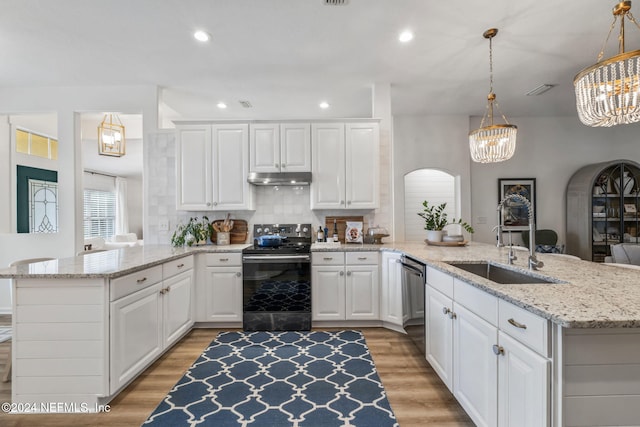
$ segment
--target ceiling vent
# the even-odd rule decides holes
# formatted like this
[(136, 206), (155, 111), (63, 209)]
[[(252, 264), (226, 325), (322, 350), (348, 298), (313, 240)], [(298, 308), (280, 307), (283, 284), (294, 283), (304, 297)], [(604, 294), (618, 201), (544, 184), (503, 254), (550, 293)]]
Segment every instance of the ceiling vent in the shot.
[(249, 101), (245, 100), (241, 100), (237, 102), (244, 108), (252, 108), (252, 104)]
[(525, 94), (527, 96), (537, 96), (542, 94), (548, 91), (557, 85), (553, 84), (543, 84), (533, 89)]
[(324, 0), (324, 4), (330, 6), (335, 6), (346, 5), (348, 2), (348, 0)]

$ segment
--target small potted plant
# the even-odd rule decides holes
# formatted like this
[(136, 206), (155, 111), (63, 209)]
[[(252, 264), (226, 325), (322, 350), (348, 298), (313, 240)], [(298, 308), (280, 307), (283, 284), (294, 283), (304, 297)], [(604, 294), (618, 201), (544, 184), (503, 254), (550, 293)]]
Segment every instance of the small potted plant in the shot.
[(176, 229), (171, 239), (171, 244), (174, 246), (184, 246), (185, 244), (188, 246), (206, 244), (210, 236), (210, 228), (208, 216), (203, 216), (201, 221), (196, 217), (190, 218), (188, 224), (179, 224)]
[(448, 221), (447, 215), (444, 211), (446, 207), (446, 202), (439, 205), (429, 205), (428, 201), (423, 202), (424, 211), (417, 214), (425, 220), (425, 225), (424, 229), (427, 230), (427, 240), (435, 242), (442, 241), (443, 229), (448, 225), (459, 225), (466, 231), (470, 233), (474, 233), (474, 229), (467, 223), (462, 221), (462, 219)]

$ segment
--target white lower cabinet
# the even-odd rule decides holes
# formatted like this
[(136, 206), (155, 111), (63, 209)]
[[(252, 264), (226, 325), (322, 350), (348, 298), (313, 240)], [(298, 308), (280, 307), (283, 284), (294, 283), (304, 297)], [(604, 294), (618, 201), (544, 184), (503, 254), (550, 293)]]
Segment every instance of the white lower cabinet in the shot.
[[(111, 295), (119, 298), (110, 302), (110, 393), (114, 393), (134, 378), (159, 355), (190, 330), (193, 323), (193, 257), (187, 257), (177, 261), (173, 261), (116, 279), (111, 281)], [(167, 277), (162, 281), (157, 281), (162, 277)]]
[(504, 332), (499, 331), (500, 355), (498, 362), (498, 408), (499, 412), (498, 425), (502, 426), (523, 427), (549, 426), (549, 389), (550, 361), (512, 338)]
[(378, 263), (378, 252), (355, 252), (351, 253), (333, 252), (317, 252), (312, 255), (312, 319), (317, 321), (344, 320), (380, 320), (380, 301)]
[(427, 283), (425, 295), (425, 318), (426, 358), (433, 368), (477, 426), (524, 427), (541, 427), (550, 425), (551, 367), (548, 328), (548, 321), (534, 314), (485, 292), (469, 284), (429, 267), (427, 271)]
[(425, 338), (426, 348), (425, 355), (427, 360), (451, 392), (453, 390), (453, 300), (430, 286), (426, 286), (425, 301)]
[(380, 282), (381, 294), (381, 298), (380, 302), (381, 310), (380, 316), (382, 321), (392, 325), (403, 327), (403, 303), (407, 298), (403, 299), (402, 280), (402, 270), (400, 262), (401, 254), (396, 252), (383, 252), (381, 263), (381, 278)]
[(243, 297), (242, 292), (242, 253), (210, 253), (205, 255), (204, 281), (199, 289), (205, 294), (198, 297), (203, 299), (204, 315), (198, 320), (212, 322), (242, 322), (243, 315), (242, 310)]
[(498, 337), (497, 328), (454, 301), (453, 308), (455, 319), (453, 330), (453, 369), (454, 373), (453, 388), (453, 394), (477, 426), (497, 426), (497, 374), (498, 362), (492, 348), (497, 343)]
[(322, 266), (312, 266), (312, 320), (345, 320), (346, 307), (345, 304), (345, 279), (344, 266), (322, 265)]
[(161, 297), (162, 283), (158, 283), (145, 289), (129, 295), (111, 303), (110, 312), (111, 323), (110, 344), (110, 394), (115, 392), (133, 378), (162, 352), (163, 347), (162, 330), (162, 302)]
[(169, 347), (187, 332), (188, 332), (193, 325), (194, 321), (193, 310), (193, 274), (189, 272), (173, 277), (164, 281), (162, 298), (163, 308), (163, 340), (165, 348)]

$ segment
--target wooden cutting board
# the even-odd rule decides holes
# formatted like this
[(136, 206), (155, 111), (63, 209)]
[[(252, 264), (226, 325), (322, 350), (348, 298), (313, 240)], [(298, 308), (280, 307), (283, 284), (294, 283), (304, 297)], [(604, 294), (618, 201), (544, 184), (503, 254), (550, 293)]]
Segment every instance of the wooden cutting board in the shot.
[(339, 240), (341, 243), (345, 243), (346, 222), (363, 222), (363, 233), (365, 232), (364, 227), (364, 221), (363, 216), (326, 216), (325, 219), (325, 226), (329, 231), (329, 236), (327, 237), (332, 237), (333, 233), (334, 220), (336, 220), (338, 231)]
[[(248, 225), (246, 220), (231, 218), (234, 222), (233, 228), (230, 232), (230, 244), (238, 244), (245, 243), (248, 236)], [(212, 228), (211, 239), (212, 243), (216, 243), (217, 239), (217, 234)], [(213, 222), (221, 223), (225, 220), (214, 220)]]

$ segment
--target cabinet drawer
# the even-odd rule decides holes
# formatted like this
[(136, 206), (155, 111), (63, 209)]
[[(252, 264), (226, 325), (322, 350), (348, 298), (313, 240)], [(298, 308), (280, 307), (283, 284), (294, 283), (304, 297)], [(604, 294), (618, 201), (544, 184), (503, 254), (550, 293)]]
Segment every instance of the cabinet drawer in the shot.
[(458, 279), (454, 279), (454, 300), (464, 306), (468, 309), (494, 326), (498, 326), (498, 298), (486, 292)]
[(499, 328), (509, 335), (537, 352), (545, 357), (549, 357), (549, 336), (548, 332), (549, 326), (549, 321), (541, 317), (515, 305), (503, 300), (499, 300)]
[(137, 291), (162, 281), (162, 265), (158, 265), (138, 272), (114, 279), (110, 280), (110, 301), (113, 301)]
[(371, 251), (369, 252), (346, 252), (346, 264), (349, 265), (365, 264), (368, 265), (378, 265), (378, 256), (379, 252)]
[(193, 268), (194, 264), (193, 256), (186, 257), (167, 262), (162, 265), (164, 279), (168, 278)]
[(242, 263), (242, 253), (206, 253), (206, 266), (240, 266)]
[(443, 294), (450, 298), (453, 298), (453, 277), (448, 274), (438, 270), (431, 267), (427, 267), (427, 273), (426, 282), (435, 289), (439, 291)]
[(344, 265), (345, 261), (345, 252), (313, 252), (312, 255), (312, 265)]

